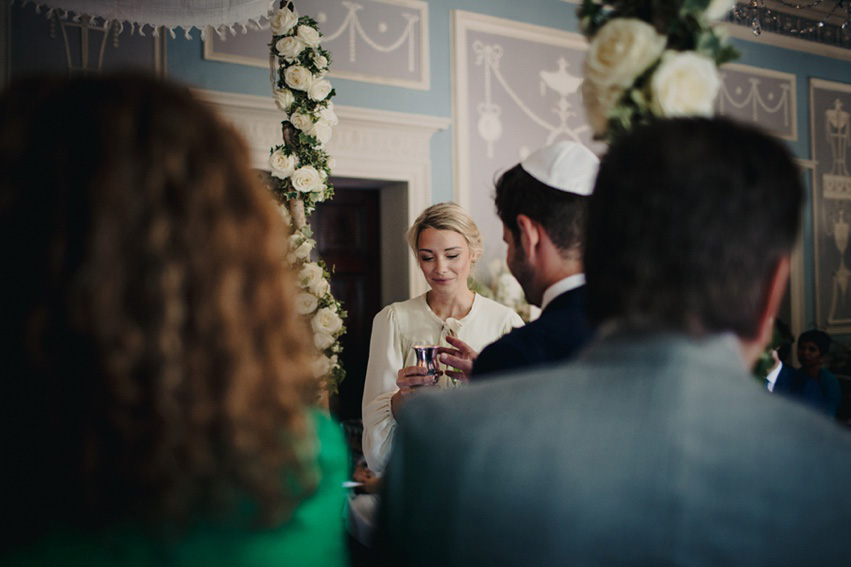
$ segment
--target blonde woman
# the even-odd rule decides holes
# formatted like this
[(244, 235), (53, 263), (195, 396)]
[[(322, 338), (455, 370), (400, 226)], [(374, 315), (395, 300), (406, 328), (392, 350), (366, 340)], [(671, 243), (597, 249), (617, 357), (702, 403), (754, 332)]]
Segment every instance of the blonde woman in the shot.
[(523, 325), (521, 318), (512, 310), (471, 290), (468, 284), (470, 273), (483, 250), (480, 232), (467, 212), (455, 203), (440, 203), (427, 208), (408, 231), (407, 240), (430, 289), (423, 295), (387, 306), (374, 317), (365, 383), (362, 411), (364, 424), (363, 451), (369, 468), (380, 474), (384, 469), (391, 449), (397, 416), (407, 399), (419, 387), (446, 387), (451, 381), (443, 375), (436, 383), (423, 367), (417, 366), (413, 347), (419, 343), (449, 347), (446, 336), (456, 336), (478, 351), (515, 328)]

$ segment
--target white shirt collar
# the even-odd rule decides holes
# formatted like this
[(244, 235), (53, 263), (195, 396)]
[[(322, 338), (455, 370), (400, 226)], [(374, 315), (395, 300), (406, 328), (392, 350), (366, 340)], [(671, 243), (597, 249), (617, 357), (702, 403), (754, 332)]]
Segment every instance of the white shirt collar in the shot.
[(769, 373), (766, 377), (767, 382), (766, 386), (769, 391), (773, 392), (776, 381), (783, 366), (783, 362), (778, 362), (778, 363), (775, 369)]
[(584, 273), (579, 273), (560, 280), (549, 287), (544, 291), (542, 298), (541, 309), (545, 309), (548, 304), (554, 299), (560, 295), (579, 287), (585, 284), (585, 278)]

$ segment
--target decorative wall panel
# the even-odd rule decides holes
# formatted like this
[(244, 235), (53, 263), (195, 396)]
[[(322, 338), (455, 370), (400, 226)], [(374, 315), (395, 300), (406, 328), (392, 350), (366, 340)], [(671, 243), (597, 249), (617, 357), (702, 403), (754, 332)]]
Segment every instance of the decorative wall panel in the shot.
[(816, 322), (819, 327), (835, 333), (851, 333), (851, 274), (849, 256), (849, 228), (851, 221), (851, 166), (848, 161), (851, 150), (851, 85), (811, 78), (810, 92), (812, 155), (815, 166), (813, 208), (816, 308)]
[(582, 80), (582, 62), (587, 45), (585, 39), (578, 34), (455, 10), (453, 16), (454, 34), (453, 57), (456, 193), (456, 200), (471, 213), (483, 234), (486, 247), (478, 274), (484, 275), (491, 260), (504, 257), (505, 249), (502, 239), (502, 226), (493, 209), (493, 183), (496, 176), (517, 163), (539, 147), (562, 140), (575, 140), (599, 152), (603, 148), (592, 141), (592, 132), (586, 121), (579, 90)]
[(798, 139), (797, 126), (796, 81), (795, 75), (738, 64), (727, 64), (721, 68), (722, 86), (716, 101), (716, 110), (720, 115), (759, 125), (782, 139), (793, 141)]
[[(428, 30), (428, 4), (420, 0), (312, 0), (296, 3), (299, 14), (312, 16), (317, 22), (323, 35), (322, 46), (333, 55), (330, 77), (348, 79), (425, 90), (429, 88)], [(204, 43), (204, 59), (269, 68), (269, 45), (271, 33), (266, 22), (265, 29), (248, 29), (246, 33), (224, 38), (209, 33)]]

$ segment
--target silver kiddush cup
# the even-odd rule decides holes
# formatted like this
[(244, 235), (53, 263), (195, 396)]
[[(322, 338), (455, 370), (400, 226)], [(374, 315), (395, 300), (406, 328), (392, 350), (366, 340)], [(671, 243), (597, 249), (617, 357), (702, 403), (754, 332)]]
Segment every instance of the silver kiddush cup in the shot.
[(434, 382), (436, 383), (438, 379), (438, 346), (434, 345), (415, 345), (413, 348), (415, 352), (416, 360), (416, 366), (426, 368), (428, 374), (434, 376)]

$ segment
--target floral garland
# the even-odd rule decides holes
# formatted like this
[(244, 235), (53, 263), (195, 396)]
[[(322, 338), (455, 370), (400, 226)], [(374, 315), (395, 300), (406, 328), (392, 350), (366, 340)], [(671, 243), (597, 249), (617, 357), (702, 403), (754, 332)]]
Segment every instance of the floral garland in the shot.
[(583, 0), (577, 11), (581, 29), (590, 42), (584, 65), (583, 98), (589, 122), (597, 138), (609, 140), (655, 117), (698, 116), (712, 116), (715, 100), (721, 84), (717, 67), (736, 58), (738, 54), (712, 22), (721, 18), (733, 8), (733, 0), (616, 0), (604, 3), (600, 0)]
[(328, 270), (323, 261), (311, 262), (310, 257), (315, 245), (312, 231), (305, 218), (315, 210), (316, 204), (332, 197), (334, 188), (328, 180), (334, 161), (323, 146), (331, 139), (333, 126), (338, 122), (331, 99), (336, 93), (326, 78), (331, 55), (319, 45), (321, 35), (314, 20), (306, 16), (299, 17), (291, 2), (284, 2), (269, 17), (273, 35), (270, 56), (272, 86), (277, 107), (284, 113), (282, 124), (283, 144), (272, 147), (269, 162), (274, 183), (272, 190), (281, 207), (283, 218), (293, 228), (289, 241), (289, 261), (298, 271), (299, 292), (296, 297), (296, 310), (307, 318), (314, 333), (314, 343), (320, 353), (314, 364), (314, 374), (318, 379), (323, 378), (327, 392), (335, 392), (346, 374), (338, 359), (342, 349), (339, 339), (345, 331), (344, 321), (346, 314), (340, 302), (331, 295)]

